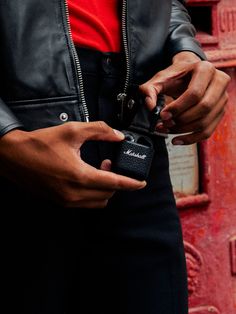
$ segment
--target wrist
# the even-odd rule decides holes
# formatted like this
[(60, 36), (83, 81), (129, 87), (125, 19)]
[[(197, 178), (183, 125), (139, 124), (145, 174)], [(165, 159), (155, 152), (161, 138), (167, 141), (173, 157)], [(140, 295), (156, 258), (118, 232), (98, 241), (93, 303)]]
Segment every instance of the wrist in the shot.
[(201, 58), (197, 55), (194, 53), (190, 51), (182, 51), (178, 53), (172, 58), (172, 60), (173, 64), (178, 63), (193, 63), (201, 61)]
[(23, 144), (28, 137), (29, 137), (29, 133), (28, 132), (17, 129), (14, 129), (4, 135), (0, 138), (0, 156), (7, 156), (10, 152), (11, 154), (12, 149), (19, 145), (23, 145)]

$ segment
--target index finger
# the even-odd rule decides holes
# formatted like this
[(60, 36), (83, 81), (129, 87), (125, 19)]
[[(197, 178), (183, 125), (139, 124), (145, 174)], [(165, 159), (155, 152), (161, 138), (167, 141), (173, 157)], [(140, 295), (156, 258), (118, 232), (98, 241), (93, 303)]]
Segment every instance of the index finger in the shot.
[(146, 181), (139, 181), (132, 178), (121, 175), (108, 171), (97, 169), (85, 163), (86, 167), (86, 175), (84, 175), (84, 186), (86, 186), (93, 189), (98, 189), (119, 190), (136, 190), (144, 188), (146, 185)]

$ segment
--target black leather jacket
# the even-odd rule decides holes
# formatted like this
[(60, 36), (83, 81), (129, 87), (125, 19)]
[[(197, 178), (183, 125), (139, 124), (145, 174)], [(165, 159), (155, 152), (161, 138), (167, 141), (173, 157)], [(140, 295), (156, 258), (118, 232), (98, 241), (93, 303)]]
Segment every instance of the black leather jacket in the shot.
[[(84, 121), (83, 97), (81, 97), (81, 89), (79, 67), (70, 34), (68, 23), (67, 9), (65, 0), (0, 0), (0, 36), (1, 40), (0, 55), (0, 136), (15, 128), (23, 127), (28, 130), (56, 125), (63, 123), (60, 118), (63, 112), (67, 113), (70, 121)], [(124, 0), (123, 7), (125, 8), (127, 44), (130, 69), (128, 84), (139, 84), (150, 78), (153, 74), (166, 66), (170, 63), (173, 55), (184, 50), (192, 51), (204, 58), (203, 52), (194, 38), (195, 32), (182, 1), (174, 0)]]

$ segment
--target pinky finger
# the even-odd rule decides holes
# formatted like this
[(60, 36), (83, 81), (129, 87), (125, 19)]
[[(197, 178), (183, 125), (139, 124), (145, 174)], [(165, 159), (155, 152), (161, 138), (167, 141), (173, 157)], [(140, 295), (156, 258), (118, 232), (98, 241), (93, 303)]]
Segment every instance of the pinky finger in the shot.
[(172, 144), (175, 145), (190, 145), (199, 142), (203, 140), (207, 140), (212, 134), (218, 125), (224, 115), (225, 111), (221, 111), (214, 121), (209, 126), (209, 127), (204, 130), (198, 132), (194, 132), (190, 134), (179, 136), (172, 139)]

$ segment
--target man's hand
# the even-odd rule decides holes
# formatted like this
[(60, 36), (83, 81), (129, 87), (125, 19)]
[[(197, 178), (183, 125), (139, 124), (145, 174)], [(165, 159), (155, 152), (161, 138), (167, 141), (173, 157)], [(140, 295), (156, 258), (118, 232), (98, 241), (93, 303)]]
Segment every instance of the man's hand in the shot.
[(117, 190), (135, 190), (143, 188), (146, 183), (113, 173), (109, 171), (110, 165), (110, 161), (102, 161), (101, 169), (97, 169), (84, 162), (80, 157), (80, 148), (85, 141), (93, 140), (96, 141), (120, 141), (124, 139), (123, 134), (111, 128), (103, 122), (93, 122), (89, 123), (75, 122), (71, 122), (63, 125), (29, 132), (14, 130), (3, 136), (0, 141), (0, 152), (1, 174), (20, 185), (57, 202), (66, 207), (101, 208), (106, 206), (108, 201)]
[(157, 74), (144, 84), (140, 86), (140, 90), (146, 97), (146, 103), (150, 110), (155, 107), (158, 94), (162, 93), (175, 98), (161, 112), (162, 123), (157, 124), (157, 130), (177, 134), (190, 132), (190, 134), (178, 136), (172, 140), (173, 144), (179, 145), (184, 144), (192, 144), (208, 138), (213, 132), (223, 116), (225, 111), (225, 107), (228, 100), (227, 89), (230, 79), (228, 75), (223, 72), (216, 69), (210, 62), (202, 61), (192, 52), (181, 52), (174, 56), (172, 65), (166, 69), (157, 73)]

